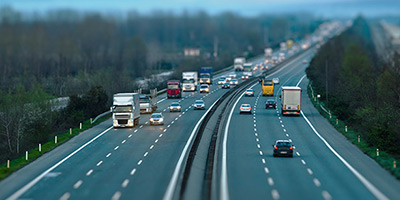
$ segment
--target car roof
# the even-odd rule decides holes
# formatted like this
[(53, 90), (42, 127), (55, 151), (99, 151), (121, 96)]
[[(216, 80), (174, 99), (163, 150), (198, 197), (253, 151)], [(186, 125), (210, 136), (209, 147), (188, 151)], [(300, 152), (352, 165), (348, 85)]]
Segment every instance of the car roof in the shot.
[(245, 91), (255, 91), (252, 89), (248, 89)]
[(281, 142), (283, 142), (292, 143), (288, 140), (276, 140), (276, 143)]
[(267, 101), (276, 101), (273, 99), (267, 99)]
[(202, 100), (197, 100), (194, 102), (205, 102)]
[(162, 115), (162, 113), (153, 113), (152, 116), (159, 115), (163, 116)]

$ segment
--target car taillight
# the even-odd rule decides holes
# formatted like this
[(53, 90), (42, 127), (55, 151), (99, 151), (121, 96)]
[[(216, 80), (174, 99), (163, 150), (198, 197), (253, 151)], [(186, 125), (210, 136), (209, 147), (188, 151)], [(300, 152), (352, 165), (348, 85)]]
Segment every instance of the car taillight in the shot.
[(274, 149), (278, 149), (278, 147), (276, 146), (274, 146)]
[(241, 110), (243, 110), (242, 106), (240, 109)]
[(294, 148), (291, 146), (288, 148), (291, 150)]

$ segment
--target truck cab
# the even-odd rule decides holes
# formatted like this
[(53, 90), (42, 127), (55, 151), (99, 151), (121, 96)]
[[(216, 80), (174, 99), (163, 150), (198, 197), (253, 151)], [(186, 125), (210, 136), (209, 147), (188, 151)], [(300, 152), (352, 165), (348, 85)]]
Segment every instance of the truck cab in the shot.
[(176, 80), (171, 80), (167, 82), (167, 98), (181, 98), (182, 93), (180, 81)]
[(111, 108), (113, 122), (113, 126), (114, 128), (123, 127), (133, 127), (139, 125), (140, 113), (139, 94), (137, 93), (118, 93), (113, 95), (113, 105)]

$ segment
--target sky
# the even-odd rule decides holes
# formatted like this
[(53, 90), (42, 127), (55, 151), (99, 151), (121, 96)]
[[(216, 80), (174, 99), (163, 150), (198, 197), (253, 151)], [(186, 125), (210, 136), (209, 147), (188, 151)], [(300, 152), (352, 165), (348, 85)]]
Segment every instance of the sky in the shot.
[(318, 16), (329, 17), (353, 17), (359, 14), (372, 17), (384, 15), (400, 15), (400, 0), (0, 0), (0, 6), (9, 6), (20, 11), (29, 12), (45, 12), (50, 10), (63, 9), (72, 9), (82, 11), (96, 11), (110, 13), (123, 13), (128, 11), (135, 10), (142, 14), (150, 13), (157, 10), (170, 11), (178, 14), (184, 10), (191, 12), (202, 10), (212, 14), (216, 14), (227, 11), (234, 12), (246, 16), (253, 16), (261, 14), (274, 14), (307, 12), (312, 13)]

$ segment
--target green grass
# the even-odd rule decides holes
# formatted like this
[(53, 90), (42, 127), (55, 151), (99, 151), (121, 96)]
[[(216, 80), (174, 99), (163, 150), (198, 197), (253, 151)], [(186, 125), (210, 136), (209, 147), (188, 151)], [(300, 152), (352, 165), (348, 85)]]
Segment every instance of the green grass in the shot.
[(82, 125), (82, 129), (77, 128), (73, 128), (72, 130), (72, 134), (70, 134), (70, 130), (68, 130), (61, 134), (57, 136), (57, 145), (55, 142), (53, 137), (51, 140), (44, 144), (42, 144), (42, 150), (43, 151), (39, 152), (39, 147), (33, 149), (28, 152), (28, 160), (25, 159), (25, 155), (19, 158), (10, 161), (10, 168), (7, 168), (7, 163), (0, 165), (0, 180), (4, 179), (5, 178), (14, 172), (20, 169), (41, 156), (46, 153), (52, 150), (58, 146), (66, 142), (80, 133), (106, 120), (112, 115), (110, 114), (105, 116), (104, 116), (92, 124), (90, 124), (90, 120), (85, 121)]
[[(331, 112), (331, 116), (323, 110), (321, 109), (320, 105), (321, 105), (328, 110), (325, 106), (325, 102), (318, 102), (313, 100), (311, 89), (311, 82), (307, 89), (309, 97), (314, 106), (320, 113), (323, 116), (341, 133), (351, 142), (367, 155), (375, 160), (377, 163), (390, 172), (398, 179), (400, 180), (400, 167), (393, 168), (393, 161), (396, 161), (397, 165), (399, 165), (399, 160), (397, 160), (391, 155), (383, 151), (379, 151), (379, 156), (377, 156), (377, 148), (372, 145), (369, 145), (366, 141), (362, 136), (363, 135), (349, 127), (348, 128), (347, 132), (345, 132), (345, 122), (338, 119), (338, 125), (336, 122), (337, 117)], [(361, 137), (358, 143), (358, 138), (359, 134)]]

